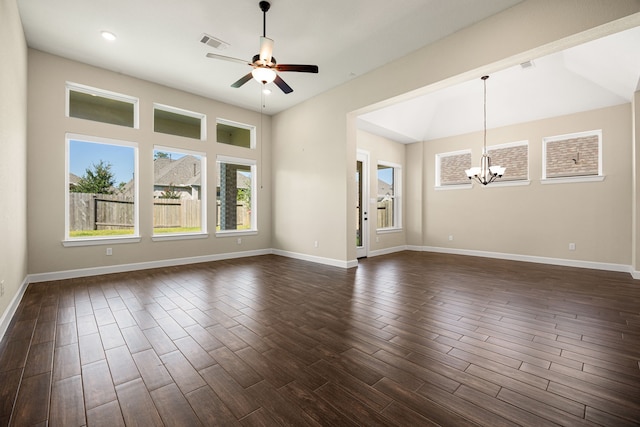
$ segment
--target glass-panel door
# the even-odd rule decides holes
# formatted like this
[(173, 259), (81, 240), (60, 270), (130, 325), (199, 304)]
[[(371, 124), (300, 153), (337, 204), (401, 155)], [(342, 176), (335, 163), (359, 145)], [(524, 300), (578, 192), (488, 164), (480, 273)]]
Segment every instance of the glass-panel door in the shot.
[(357, 155), (356, 172), (356, 186), (357, 190), (356, 207), (356, 254), (359, 259), (368, 256), (368, 238), (369, 234), (368, 219), (368, 154), (364, 152), (359, 151)]

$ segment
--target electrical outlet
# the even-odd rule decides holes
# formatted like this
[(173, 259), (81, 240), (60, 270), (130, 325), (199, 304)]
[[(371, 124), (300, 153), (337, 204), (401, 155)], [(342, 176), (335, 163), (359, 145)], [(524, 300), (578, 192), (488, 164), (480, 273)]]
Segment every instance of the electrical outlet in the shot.
[(237, 243), (239, 246), (242, 242), (242, 239), (241, 238), (237, 238)]
[(106, 248), (106, 254), (107, 256), (111, 256), (113, 253), (112, 248), (108, 247), (110, 248)]
[(380, 240), (379, 236), (376, 236), (376, 242), (377, 244)]
[(4, 280), (0, 281), (0, 297), (4, 296), (5, 291)]
[(576, 244), (574, 243), (569, 243), (569, 250), (571, 251), (575, 251), (576, 249)]
[(319, 243), (316, 239), (316, 241), (314, 241), (314, 247), (317, 248), (319, 247)]
[(454, 240), (454, 236), (453, 235), (449, 235), (448, 238), (449, 241), (453, 241)]

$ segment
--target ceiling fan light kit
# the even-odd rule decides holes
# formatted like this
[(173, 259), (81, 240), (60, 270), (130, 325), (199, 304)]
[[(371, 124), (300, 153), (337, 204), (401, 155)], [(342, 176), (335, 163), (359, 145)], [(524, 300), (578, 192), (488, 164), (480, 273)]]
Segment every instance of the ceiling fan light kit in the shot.
[(232, 84), (231, 86), (235, 88), (239, 88), (253, 78), (260, 83), (264, 85), (274, 82), (286, 95), (294, 91), (278, 74), (278, 72), (289, 72), (318, 73), (318, 65), (288, 64), (278, 64), (273, 56), (272, 57), (274, 41), (266, 36), (266, 13), (270, 8), (271, 4), (267, 1), (260, 1), (259, 6), (263, 13), (263, 34), (260, 38), (260, 50), (258, 54), (253, 57), (251, 62), (240, 59), (210, 53), (206, 54), (208, 58), (218, 59), (245, 64), (252, 66), (253, 70)]

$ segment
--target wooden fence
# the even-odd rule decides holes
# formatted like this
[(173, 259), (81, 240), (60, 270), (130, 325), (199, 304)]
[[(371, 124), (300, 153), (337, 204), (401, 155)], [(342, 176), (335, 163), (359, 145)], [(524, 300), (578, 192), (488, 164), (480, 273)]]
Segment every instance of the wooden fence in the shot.
[[(134, 228), (134, 203), (131, 198), (120, 195), (77, 193), (69, 193), (69, 231), (120, 229)], [(188, 199), (154, 199), (153, 216), (153, 228), (196, 228), (201, 226), (201, 201)], [(250, 224), (250, 210), (242, 203), (238, 203), (237, 208), (237, 225), (238, 229)], [(220, 210), (220, 204), (217, 203), (216, 218), (219, 226)]]

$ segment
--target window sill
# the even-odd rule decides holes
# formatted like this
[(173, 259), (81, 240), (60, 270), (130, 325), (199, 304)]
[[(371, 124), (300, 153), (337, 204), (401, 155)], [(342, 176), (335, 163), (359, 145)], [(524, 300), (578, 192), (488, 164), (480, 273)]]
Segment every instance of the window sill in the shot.
[(403, 231), (403, 229), (401, 228), (386, 228), (384, 229), (378, 229), (376, 230), (376, 234), (382, 234), (399, 233)]
[(80, 247), (85, 246), (108, 245), (119, 244), (134, 243), (138, 243), (142, 240), (140, 236), (129, 236), (125, 237), (119, 237), (97, 238), (90, 238), (67, 240), (62, 240), (62, 245), (65, 247)]
[(245, 235), (257, 235), (259, 231), (255, 230), (227, 230), (223, 231), (216, 231), (215, 235), (217, 236), (215, 237), (227, 237)]
[(189, 233), (179, 234), (167, 234), (166, 235), (160, 234), (152, 236), (152, 241), (164, 241), (181, 240), (200, 239), (204, 239), (209, 237), (209, 233)]
[(545, 185), (548, 184), (561, 184), (568, 183), (591, 182), (600, 182), (604, 181), (605, 177), (604, 175), (592, 176), (580, 176), (574, 177), (552, 178), (545, 178), (540, 180), (541, 184)]
[(471, 189), (472, 188), (472, 184), (470, 183), (468, 184), (464, 184), (446, 185), (436, 186), (433, 188), (437, 191), (461, 190)]
[(513, 180), (511, 181), (495, 181), (485, 186), (481, 184), (481, 187), (503, 187), (522, 186), (526, 186), (530, 185), (531, 181), (529, 180)]

